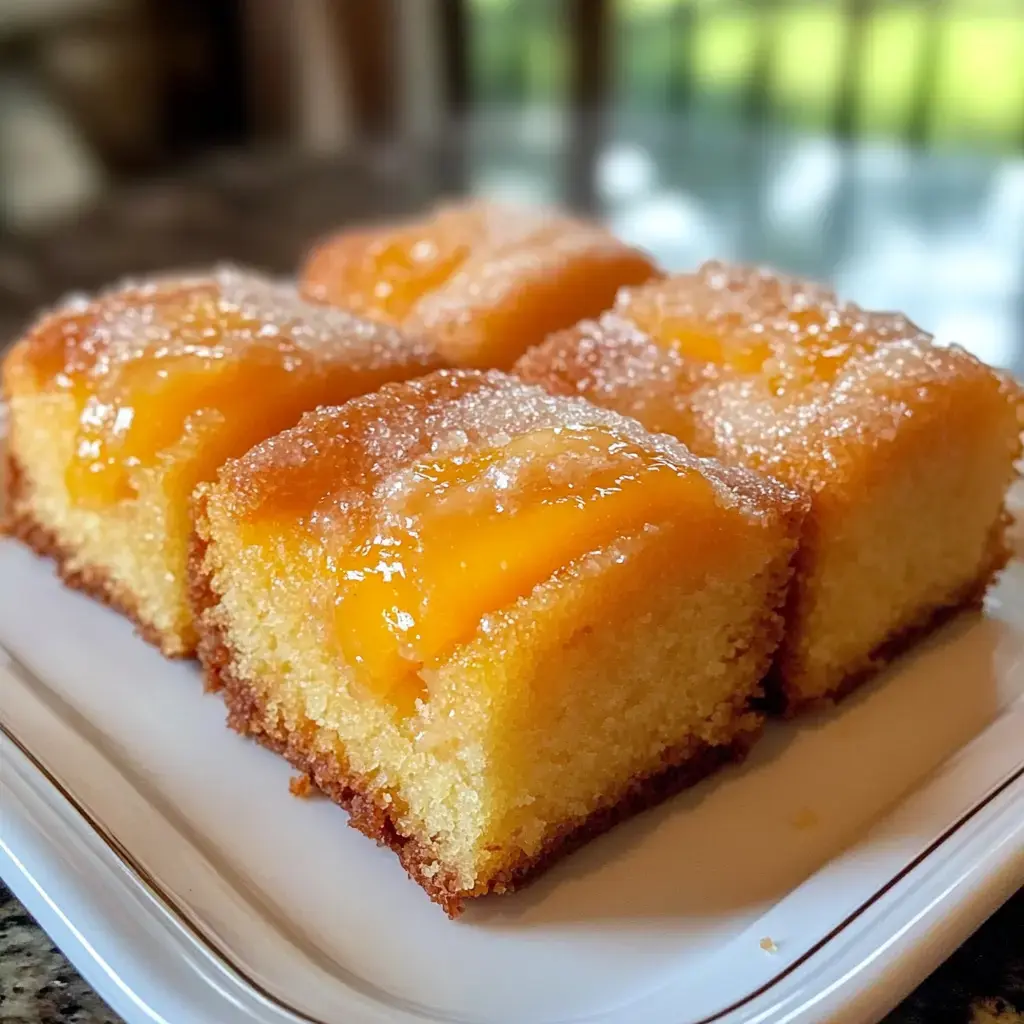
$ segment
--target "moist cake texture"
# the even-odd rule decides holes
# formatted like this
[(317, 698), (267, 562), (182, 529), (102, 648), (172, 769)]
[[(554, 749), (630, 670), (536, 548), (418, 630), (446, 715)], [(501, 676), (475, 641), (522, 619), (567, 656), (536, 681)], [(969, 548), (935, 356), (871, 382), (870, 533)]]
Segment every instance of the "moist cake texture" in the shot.
[(609, 308), (620, 286), (641, 283), (656, 273), (648, 256), (622, 243), (600, 226), (544, 209), (477, 202), (444, 206), (421, 220), (375, 229), (346, 231), (323, 243), (311, 255), (301, 274), (301, 285), (308, 298), (333, 304), (432, 337), (449, 365), (507, 368), (528, 346), (542, 341), (548, 334)]
[(228, 457), (241, 454), (259, 440), (296, 423), (303, 412), (321, 403), (343, 401), (392, 380), (421, 374), (437, 365), (431, 349), (388, 327), (301, 300), (296, 289), (226, 267), (203, 276), (122, 285), (96, 298), (73, 301), (43, 318), (3, 359), (2, 393), (10, 412), (7, 529), (42, 553), (57, 557), (66, 580), (125, 611), (167, 655), (191, 654), (195, 641), (185, 579), (191, 491)]
[(522, 358), (513, 372), (556, 393), (582, 395), (603, 406), (635, 416), (651, 430), (672, 432), (698, 453), (772, 475), (812, 498), (787, 611), (787, 628), (774, 671), (776, 687), (790, 709), (844, 693), (883, 664), (901, 643), (953, 609), (980, 601), (992, 576), (1006, 561), (1004, 499), (1020, 449), (1020, 391), (1016, 384), (956, 346), (943, 347), (900, 314), (869, 312), (838, 299), (829, 288), (766, 271), (711, 263), (689, 274), (622, 291), (612, 312), (555, 335)]
[(210, 686), (224, 689), (232, 726), (279, 751), (352, 814), (352, 824), (396, 850), (410, 875), (453, 916), (467, 898), (510, 889), (561, 852), (744, 751), (759, 730), (762, 716), (751, 708), (781, 633), (781, 609), (806, 502), (786, 486), (694, 457), (674, 439), (649, 435), (638, 423), (576, 399), (555, 398), (497, 372), (445, 371), (304, 416), (298, 426), (258, 445), (197, 490), (191, 575), (202, 659)]

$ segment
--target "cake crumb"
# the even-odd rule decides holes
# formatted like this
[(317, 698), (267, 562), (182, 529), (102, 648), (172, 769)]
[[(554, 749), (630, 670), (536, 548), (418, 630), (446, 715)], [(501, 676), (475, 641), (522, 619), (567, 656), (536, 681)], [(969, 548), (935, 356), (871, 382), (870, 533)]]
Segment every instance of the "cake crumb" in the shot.
[(774, 954), (778, 952), (778, 946), (772, 938), (768, 937), (765, 937), (760, 940), (759, 945), (762, 950), (770, 954)]
[(294, 796), (303, 799), (309, 798), (313, 793), (313, 785), (308, 775), (302, 774), (289, 779), (289, 791)]

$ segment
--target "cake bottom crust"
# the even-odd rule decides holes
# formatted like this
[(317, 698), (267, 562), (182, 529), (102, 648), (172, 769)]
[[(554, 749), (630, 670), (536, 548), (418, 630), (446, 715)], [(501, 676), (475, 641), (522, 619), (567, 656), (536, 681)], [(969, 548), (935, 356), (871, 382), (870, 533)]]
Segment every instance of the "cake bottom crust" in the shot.
[(468, 891), (458, 889), (453, 873), (437, 868), (435, 853), (415, 839), (398, 833), (389, 806), (376, 800), (358, 774), (351, 773), (339, 757), (314, 751), (314, 731), (287, 731), (279, 721), (268, 716), (253, 686), (222, 671), (219, 680), (227, 706), (229, 726), (282, 756), (328, 798), (349, 812), (349, 824), (397, 855), (409, 876), (453, 919), (463, 912), (465, 901), (492, 893), (508, 893), (521, 888), (557, 861), (624, 820), (697, 783), (723, 765), (742, 760), (758, 734), (754, 729), (741, 734), (729, 745), (714, 747), (704, 744), (681, 753), (665, 752), (662, 767), (648, 775), (633, 778), (620, 799), (598, 807), (582, 821), (569, 821), (551, 831), (540, 850), (532, 855), (522, 855), (518, 861)]
[(317, 730), (313, 723), (300, 730), (289, 730), (278, 713), (269, 712), (252, 680), (238, 678), (232, 671), (234, 660), (230, 643), (221, 625), (202, 614), (218, 601), (202, 568), (205, 545), (194, 533), (190, 561), (190, 594), (199, 632), (199, 651), (208, 690), (221, 691), (228, 710), (228, 726), (282, 756), (326, 796), (349, 812), (350, 825), (396, 854), (407, 873), (452, 919), (462, 913), (466, 899), (518, 890), (563, 857), (628, 818), (693, 785), (727, 763), (741, 761), (760, 734), (762, 721), (751, 727), (745, 720), (731, 743), (719, 746), (701, 744), (664, 752), (661, 767), (651, 773), (633, 778), (618, 799), (596, 808), (583, 820), (568, 821), (552, 830), (539, 852), (522, 858), (468, 891), (460, 887), (453, 871), (446, 871), (428, 846), (397, 831), (392, 805), (375, 793), (368, 779), (350, 770), (341, 757), (316, 750)]
[(66, 586), (81, 591), (128, 618), (143, 639), (160, 649), (165, 656), (176, 658), (185, 657), (189, 653), (169, 648), (161, 632), (141, 618), (135, 598), (104, 569), (96, 566), (83, 565), (72, 567), (75, 552), (62, 542), (53, 531), (39, 522), (31, 513), (31, 493), (27, 476), (13, 452), (7, 450), (4, 493), (0, 519), (0, 534), (16, 538), (40, 556), (54, 561), (59, 576)]

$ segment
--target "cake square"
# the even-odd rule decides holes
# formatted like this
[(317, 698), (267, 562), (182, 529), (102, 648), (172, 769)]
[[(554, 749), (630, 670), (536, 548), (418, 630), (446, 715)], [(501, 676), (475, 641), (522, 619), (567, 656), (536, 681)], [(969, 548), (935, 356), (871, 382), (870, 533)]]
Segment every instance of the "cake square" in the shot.
[(195, 639), (187, 597), (186, 572), (191, 490), (230, 456), (241, 454), (258, 441), (296, 423), (303, 412), (321, 403), (342, 401), (392, 380), (421, 374), (439, 365), (431, 349), (391, 328), (301, 300), (295, 288), (227, 267), (202, 276), (124, 284), (94, 299), (73, 301), (44, 317), (5, 355), (1, 393), (10, 414), (5, 528), (41, 553), (55, 556), (66, 581), (110, 603), (134, 619), (141, 632), (171, 657), (192, 654)]
[(224, 689), (232, 727), (281, 753), (349, 812), (353, 826), (395, 850), (411, 877), (453, 916), (468, 898), (510, 890), (556, 856), (744, 751), (759, 731), (762, 715), (751, 708), (781, 633), (781, 611), (805, 502), (786, 486), (694, 457), (674, 439), (649, 435), (639, 424), (577, 399), (556, 398), (498, 372), (444, 371), (304, 416), (298, 426), (258, 445), (197, 490), (191, 576), (202, 660), (210, 687)]
[(346, 231), (322, 243), (310, 256), (300, 274), (302, 291), (312, 300), (331, 303), (432, 338), (449, 365), (506, 368), (529, 346), (540, 342), (549, 334), (609, 308), (620, 286), (644, 282), (657, 272), (649, 256), (621, 242), (601, 226), (546, 209), (478, 201), (443, 206), (421, 219), (378, 228)]
[(956, 608), (978, 603), (996, 571), (1006, 562), (1004, 499), (1020, 449), (1020, 389), (956, 345), (944, 348), (900, 314), (866, 312), (822, 286), (762, 270), (711, 263), (696, 271), (622, 292), (613, 311), (554, 336), (520, 360), (514, 373), (557, 393), (578, 395), (640, 419), (649, 429), (674, 433), (696, 452), (774, 476), (811, 497), (788, 607), (786, 633), (775, 664), (773, 690), (790, 710), (840, 696), (882, 666), (903, 645)]

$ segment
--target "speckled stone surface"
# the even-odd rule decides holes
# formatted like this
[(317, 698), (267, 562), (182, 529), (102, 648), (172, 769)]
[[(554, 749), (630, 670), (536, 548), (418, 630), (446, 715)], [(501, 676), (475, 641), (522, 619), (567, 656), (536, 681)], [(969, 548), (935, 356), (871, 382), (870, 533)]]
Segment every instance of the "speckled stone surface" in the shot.
[(56, 948), (4, 885), (0, 882), (0, 1022), (7, 1024), (120, 1024), (121, 1018), (112, 1013)]
[[(1024, 892), (1019, 893), (933, 975), (885, 1019), (884, 1024), (1024, 1024)], [(5, 1024), (121, 1024), (121, 1020), (105, 1006), (5, 887), (0, 882), (0, 1023)]]

